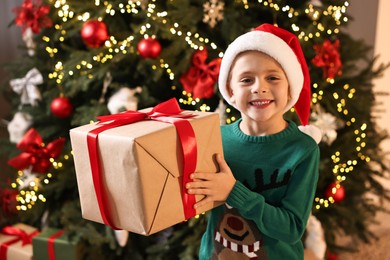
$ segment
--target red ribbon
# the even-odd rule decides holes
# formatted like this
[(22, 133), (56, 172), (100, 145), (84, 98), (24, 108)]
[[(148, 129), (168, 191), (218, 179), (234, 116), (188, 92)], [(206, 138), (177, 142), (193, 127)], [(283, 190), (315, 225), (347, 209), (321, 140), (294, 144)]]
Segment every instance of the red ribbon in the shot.
[(208, 55), (207, 49), (203, 49), (195, 52), (192, 58), (192, 62), (193, 66), (184, 74), (181, 76), (180, 81), (187, 92), (192, 93), (194, 98), (211, 98), (214, 94), (214, 86), (218, 78), (221, 61), (221, 58), (217, 58), (213, 60), (208, 64), (206, 64), (206, 60)]
[(189, 175), (195, 171), (197, 159), (197, 148), (195, 134), (191, 125), (186, 119), (194, 116), (190, 114), (181, 114), (181, 110), (176, 100), (173, 98), (165, 102), (161, 103), (155, 107), (149, 112), (132, 111), (132, 110), (117, 114), (98, 117), (100, 127), (99, 127), (88, 132), (87, 139), (88, 150), (90, 158), (90, 163), (95, 191), (101, 216), (104, 223), (114, 229), (118, 229), (113, 223), (111, 219), (109, 205), (106, 200), (106, 191), (102, 182), (101, 164), (99, 155), (98, 138), (99, 133), (112, 128), (144, 120), (152, 120), (174, 124), (180, 140), (183, 154), (183, 174), (181, 194), (185, 217), (187, 219), (196, 215), (196, 212), (193, 206), (195, 202), (195, 196), (187, 194), (185, 187), (186, 183), (190, 180)]
[(37, 131), (32, 127), (24, 136), (17, 146), (22, 152), (21, 154), (9, 160), (8, 163), (11, 166), (19, 170), (23, 170), (29, 167), (29, 166), (33, 166), (32, 171), (39, 173), (46, 173), (48, 169), (51, 165), (50, 158), (56, 158), (60, 155), (62, 150), (65, 143), (65, 138), (60, 138), (51, 142), (46, 146), (43, 145), (43, 141), (41, 137)]
[(64, 230), (60, 230), (52, 235), (48, 238), (48, 255), (50, 260), (55, 260), (55, 256), (54, 241), (64, 233)]
[(9, 226), (7, 226), (2, 229), (0, 233), (11, 236), (17, 237), (0, 245), (0, 259), (6, 259), (7, 255), (7, 251), (9, 246), (21, 240), (22, 240), (22, 246), (33, 243), (32, 242), (32, 238), (40, 233), (38, 232), (40, 231), (35, 231), (30, 234), (28, 234), (23, 230), (15, 227)]

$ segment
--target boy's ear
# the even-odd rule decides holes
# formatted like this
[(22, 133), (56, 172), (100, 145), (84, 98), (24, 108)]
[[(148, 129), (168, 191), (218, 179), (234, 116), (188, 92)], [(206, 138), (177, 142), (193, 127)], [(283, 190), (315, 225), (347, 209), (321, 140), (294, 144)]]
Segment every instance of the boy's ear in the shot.
[(228, 83), (227, 87), (229, 96), (230, 96), (229, 101), (230, 99), (230, 102), (234, 104), (235, 102), (235, 98), (233, 92), (233, 91), (230, 87)]

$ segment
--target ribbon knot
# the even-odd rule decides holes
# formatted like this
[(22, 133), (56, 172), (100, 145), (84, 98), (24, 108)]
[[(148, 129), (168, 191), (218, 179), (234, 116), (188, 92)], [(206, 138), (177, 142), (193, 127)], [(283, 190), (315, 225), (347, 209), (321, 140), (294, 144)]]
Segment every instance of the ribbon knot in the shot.
[(18, 79), (16, 79), (10, 80), (10, 85), (14, 92), (15, 92), (20, 95), (21, 95), (21, 104), (31, 104), (32, 106), (36, 106), (38, 101), (42, 99), (41, 95), (37, 87), (36, 86), (43, 83), (43, 77), (36, 67), (28, 71), (25, 77)]
[(101, 116), (96, 117), (100, 120), (97, 125), (103, 125), (107, 126), (106, 129), (117, 127), (123, 125), (129, 124), (140, 121), (149, 119), (156, 120), (160, 117), (162, 122), (164, 119), (168, 120), (168, 118), (189, 118), (194, 116), (190, 114), (180, 114), (184, 111), (180, 107), (176, 100), (173, 98), (165, 102), (161, 103), (154, 107), (151, 111), (147, 112), (129, 110), (121, 113), (109, 115)]
[(56, 158), (60, 155), (62, 150), (65, 143), (65, 138), (60, 138), (51, 142), (45, 146), (43, 143), (42, 137), (39, 134), (34, 128), (31, 128), (24, 136), (21, 140), (16, 146), (23, 152), (15, 157), (11, 158), (8, 162), (9, 165), (19, 170), (23, 170), (32, 165), (32, 172), (42, 173), (46, 173), (48, 169), (51, 165), (50, 158)]
[(38, 233), (34, 232), (28, 235), (24, 230), (11, 226), (5, 226), (1, 231), (1, 233), (10, 236), (14, 236), (16, 240), (15, 242), (21, 240), (22, 242), (22, 246), (33, 243), (32, 242), (32, 238)]
[(2, 234), (8, 235), (10, 236), (14, 236), (15, 238), (0, 245), (0, 259), (7, 259), (7, 251), (9, 246), (21, 240), (22, 240), (22, 246), (33, 243), (32, 242), (32, 238), (40, 233), (38, 232), (40, 231), (35, 231), (30, 234), (27, 234), (24, 230), (11, 226), (5, 226), (0, 232)]

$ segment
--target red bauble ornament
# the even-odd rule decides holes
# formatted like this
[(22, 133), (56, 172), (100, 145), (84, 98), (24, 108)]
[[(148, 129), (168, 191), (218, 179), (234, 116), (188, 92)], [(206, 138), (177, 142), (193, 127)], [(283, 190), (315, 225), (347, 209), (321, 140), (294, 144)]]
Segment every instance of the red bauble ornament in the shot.
[(147, 39), (142, 39), (139, 43), (137, 47), (139, 54), (144, 58), (150, 58), (154, 59), (158, 57), (161, 52), (162, 46), (161, 48), (161, 44), (155, 39), (151, 38), (145, 38)]
[(105, 23), (97, 20), (92, 20), (85, 22), (81, 30), (81, 36), (85, 44), (90, 47), (95, 48), (101, 47), (104, 43), (109, 37), (108, 31), (107, 27)]
[(70, 116), (73, 110), (73, 107), (69, 99), (69, 98), (61, 96), (59, 97), (54, 99), (51, 104), (51, 111), (53, 114), (54, 115), (59, 118), (65, 118)]
[(325, 192), (326, 199), (327, 198), (332, 197), (336, 203), (339, 202), (340, 202), (344, 199), (345, 195), (345, 191), (343, 186), (336, 182), (332, 182), (327, 188)]

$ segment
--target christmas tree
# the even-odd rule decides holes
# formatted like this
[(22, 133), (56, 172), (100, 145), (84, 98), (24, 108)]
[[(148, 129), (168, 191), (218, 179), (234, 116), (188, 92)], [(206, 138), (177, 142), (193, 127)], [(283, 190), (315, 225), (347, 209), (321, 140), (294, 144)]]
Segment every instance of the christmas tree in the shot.
[[(1, 227), (19, 222), (27, 223), (37, 227), (47, 226), (64, 229), (70, 234), (79, 237), (84, 245), (83, 256), (95, 259), (196, 259), (201, 237), (207, 222), (207, 213), (148, 237), (120, 231), (114, 231), (109, 227), (82, 218), (77, 184), (69, 135), (69, 129), (95, 121), (97, 116), (150, 107), (174, 97), (183, 109), (203, 111), (218, 111), (223, 125), (239, 119), (239, 113), (222, 101), (216, 86), (220, 59), (229, 43), (237, 37), (262, 23), (271, 23), (295, 33), (300, 40), (309, 65), (312, 83), (312, 110), (311, 123), (322, 129), (320, 176), (312, 213), (320, 222), (324, 231), (328, 249), (337, 250), (336, 237), (342, 233), (367, 241), (373, 236), (368, 229), (373, 217), (381, 208), (367, 194), (373, 194), (388, 200), (388, 194), (377, 180), (388, 167), (382, 162), (383, 152), (377, 147), (388, 134), (378, 131), (371, 115), (374, 99), (371, 80), (380, 76), (387, 66), (367, 57), (371, 47), (362, 42), (354, 40), (341, 29), (349, 22), (348, 1), (287, 1), (283, 0), (235, 1), (210, 0), (206, 1), (115, 1), (99, 1), (53, 0), (42, 1), (24, 0), (23, 4), (15, 8), (15, 25), (21, 27), (25, 46), (22, 50), (25, 56), (7, 65), (10, 76), (1, 86), (12, 107), (8, 126), (10, 140), (1, 140), (1, 154), (10, 160), (1, 168), (5, 172), (12, 172), (11, 177), (1, 184)], [(286, 116), (296, 121), (293, 111)], [(357, 67), (357, 61), (365, 65)]]

